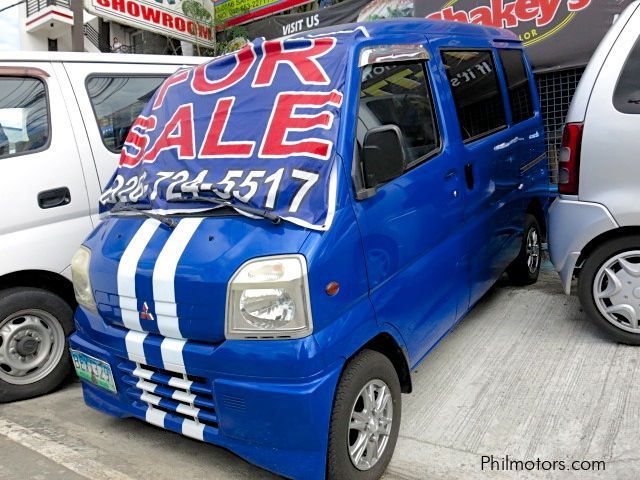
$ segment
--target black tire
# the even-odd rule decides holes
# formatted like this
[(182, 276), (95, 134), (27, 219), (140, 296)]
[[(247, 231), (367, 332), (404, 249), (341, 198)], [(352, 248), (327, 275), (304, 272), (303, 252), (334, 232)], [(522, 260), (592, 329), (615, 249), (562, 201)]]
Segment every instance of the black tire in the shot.
[(32, 383), (17, 385), (0, 379), (0, 403), (30, 398), (47, 393), (59, 386), (69, 374), (71, 370), (71, 362), (68, 349), (68, 337), (74, 329), (73, 314), (72, 308), (60, 297), (48, 291), (41, 289), (24, 287), (26, 288), (13, 288), (0, 291), (0, 324), (12, 315), (23, 310), (36, 309), (46, 312), (56, 321), (58, 321), (64, 332), (64, 349), (61, 356), (51, 371), (47, 376)]
[[(534, 215), (527, 214), (525, 220), (525, 225), (521, 248), (518, 256), (507, 269), (507, 272), (510, 282), (515, 285), (522, 286), (531, 285), (537, 282), (539, 275), (541, 263), (541, 254), (542, 236), (540, 226)], [(527, 247), (527, 242), (532, 231), (535, 232), (538, 244), (538, 257), (536, 267), (532, 270), (528, 265), (529, 255)]]
[(610, 322), (601, 314), (596, 305), (593, 295), (593, 286), (596, 274), (605, 262), (616, 255), (627, 251), (636, 250), (640, 250), (640, 237), (636, 236), (630, 236), (614, 239), (606, 242), (595, 249), (588, 257), (584, 263), (579, 276), (578, 285), (578, 294), (583, 308), (589, 319), (606, 335), (610, 338), (618, 342), (631, 345), (640, 345), (640, 334), (636, 334), (617, 327)]
[[(385, 356), (378, 352), (370, 350), (363, 350), (350, 360), (345, 367), (336, 391), (330, 423), (327, 463), (327, 480), (374, 480), (380, 478), (390, 462), (397, 440), (400, 425), (401, 413), (401, 387), (397, 373), (391, 361)], [(381, 380), (389, 387), (393, 409), (393, 418), (387, 444), (378, 461), (368, 470), (360, 470), (355, 467), (349, 455), (349, 425), (351, 418), (352, 409), (361, 391), (369, 381), (377, 379)]]

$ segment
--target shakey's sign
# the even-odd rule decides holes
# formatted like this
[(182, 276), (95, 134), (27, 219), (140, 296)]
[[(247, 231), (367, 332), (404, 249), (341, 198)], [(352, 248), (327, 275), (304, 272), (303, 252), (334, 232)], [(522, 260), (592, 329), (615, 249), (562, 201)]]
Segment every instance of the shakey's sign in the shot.
[[(543, 37), (553, 33), (572, 20), (576, 13), (586, 9), (590, 6), (593, 0), (517, 0), (513, 1), (497, 0), (491, 0), (489, 4), (465, 9), (462, 3), (471, 3), (454, 0), (447, 3), (443, 9), (427, 15), (427, 18), (472, 23), (511, 29), (518, 29), (522, 27), (527, 29), (527, 38), (523, 39), (530, 42), (540, 41)], [(539, 34), (537, 29), (545, 28), (546, 31)], [(535, 23), (534, 27), (530, 27), (530, 23)]]
[(576, 66), (585, 64), (597, 45), (613, 22), (616, 14), (620, 13), (631, 0), (451, 0), (447, 2), (440, 0), (414, 0), (414, 15), (418, 17), (472, 23), (509, 29), (520, 36), (537, 71), (548, 70)]

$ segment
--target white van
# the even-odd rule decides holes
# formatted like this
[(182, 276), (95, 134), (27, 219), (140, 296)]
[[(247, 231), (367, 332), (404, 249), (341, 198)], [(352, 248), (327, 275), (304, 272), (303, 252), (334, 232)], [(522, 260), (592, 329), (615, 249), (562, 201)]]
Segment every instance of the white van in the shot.
[(77, 247), (98, 222), (98, 198), (102, 188), (111, 177), (118, 163), (119, 152), (132, 122), (164, 79), (182, 66), (193, 66), (206, 60), (196, 57), (35, 52), (0, 52), (0, 403), (44, 394), (60, 384), (71, 369), (65, 338), (73, 331), (73, 312), (75, 304), (70, 272), (70, 260)]

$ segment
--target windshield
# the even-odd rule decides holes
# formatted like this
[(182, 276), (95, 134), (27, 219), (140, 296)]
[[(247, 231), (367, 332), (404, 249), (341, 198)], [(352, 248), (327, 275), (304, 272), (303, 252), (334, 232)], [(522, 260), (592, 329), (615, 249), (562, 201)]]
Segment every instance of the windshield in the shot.
[(268, 41), (256, 40), (240, 50), (194, 68), (179, 70), (161, 85), (132, 126), (122, 150), (119, 167), (100, 198), (102, 209), (107, 210), (117, 203), (145, 203), (155, 210), (178, 210), (202, 208), (204, 192), (235, 205), (243, 205), (310, 228), (328, 229), (333, 212), (336, 178), (334, 155), (342, 109), (348, 47), (361, 32), (341, 32), (328, 36)]

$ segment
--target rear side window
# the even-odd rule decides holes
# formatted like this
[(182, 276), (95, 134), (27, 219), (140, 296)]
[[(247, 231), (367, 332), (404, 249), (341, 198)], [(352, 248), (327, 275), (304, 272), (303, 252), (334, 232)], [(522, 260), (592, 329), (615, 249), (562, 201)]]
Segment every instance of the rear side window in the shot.
[(640, 39), (638, 41), (631, 52), (626, 62), (615, 90), (613, 99), (615, 108), (622, 113), (633, 114), (640, 114)]
[(119, 153), (133, 122), (138, 116), (145, 105), (165, 79), (165, 76), (139, 77), (96, 75), (88, 78), (86, 85), (88, 93), (96, 118), (98, 126), (104, 145), (112, 152)]
[(447, 75), (453, 95), (463, 139), (466, 143), (475, 140), (506, 126), (506, 116), (492, 54), (490, 51), (459, 51), (443, 51), (442, 55)]
[(403, 134), (409, 169), (439, 148), (439, 134), (435, 118), (431, 94), (423, 62), (403, 62), (368, 65), (363, 68), (362, 73), (357, 135), (360, 146), (368, 130), (384, 125), (397, 125)]
[(523, 52), (519, 50), (499, 50), (499, 55), (505, 74), (509, 96), (509, 101), (512, 114), (512, 119), (513, 123), (518, 123), (530, 118), (534, 115), (530, 83), (525, 63), (525, 58)]
[(36, 152), (44, 149), (49, 145), (50, 131), (50, 124), (46, 89), (44, 83), (39, 79), (31, 77), (22, 77), (0, 76), (0, 159), (22, 154)]

